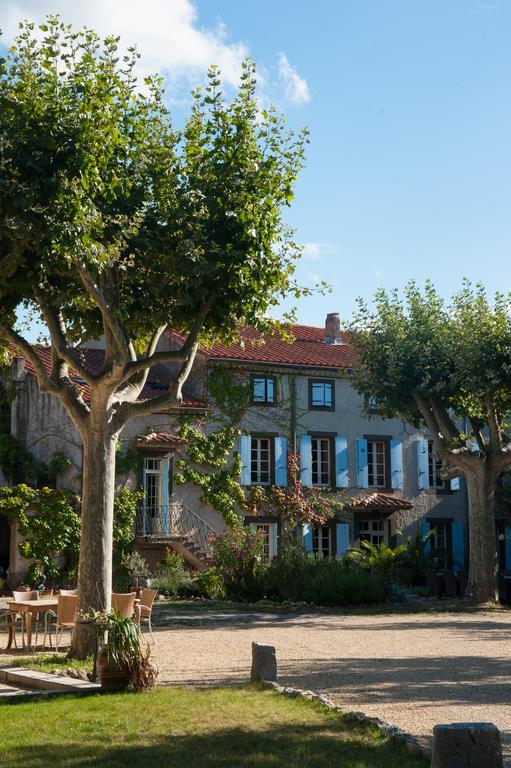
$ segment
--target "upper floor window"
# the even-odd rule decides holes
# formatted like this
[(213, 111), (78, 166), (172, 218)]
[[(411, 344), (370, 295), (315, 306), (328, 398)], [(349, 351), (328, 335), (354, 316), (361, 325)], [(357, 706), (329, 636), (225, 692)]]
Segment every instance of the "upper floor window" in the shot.
[(162, 463), (160, 458), (144, 458), (144, 481), (145, 501), (146, 509), (153, 510), (162, 505), (162, 493), (163, 489), (162, 474)]
[(434, 445), (432, 440), (428, 440), (428, 464), (429, 484), (429, 488), (434, 489), (447, 489), (449, 486), (447, 481), (443, 480), (439, 474), (439, 472), (442, 468), (442, 461), (435, 456), (434, 449)]
[(378, 402), (376, 397), (372, 396), (368, 396), (366, 399), (366, 409), (368, 413), (372, 414), (376, 414), (378, 409)]
[(315, 409), (334, 410), (335, 406), (335, 401), (334, 382), (332, 381), (314, 380), (309, 380), (309, 409)]
[(312, 486), (328, 486), (332, 484), (331, 463), (331, 439), (323, 437), (311, 437), (311, 444), (312, 470)]
[(388, 441), (384, 440), (368, 440), (367, 445), (368, 459), (367, 457), (368, 469), (368, 486), (382, 488), (388, 487)]
[(272, 465), (271, 456), (271, 448), (272, 440), (268, 437), (251, 437), (251, 483), (257, 485), (270, 485), (271, 481), (271, 469)]
[(276, 403), (276, 383), (274, 377), (256, 376), (251, 377), (251, 399), (253, 404), (272, 405)]

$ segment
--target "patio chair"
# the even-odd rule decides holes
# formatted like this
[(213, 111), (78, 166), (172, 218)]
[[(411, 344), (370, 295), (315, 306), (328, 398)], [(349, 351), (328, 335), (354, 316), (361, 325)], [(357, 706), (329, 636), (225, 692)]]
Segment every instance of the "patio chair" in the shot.
[(68, 596), (77, 596), (78, 592), (77, 593), (77, 589), (60, 589), (59, 591), (59, 595)]
[(132, 618), (134, 614), (135, 600), (137, 596), (135, 592), (129, 593), (112, 593), (112, 609), (125, 618)]
[(11, 611), (7, 609), (0, 609), (0, 619), (5, 621), (6, 629), (11, 623), (12, 629), (12, 635), (14, 642), (14, 647), (17, 648), (16, 630), (18, 625), (20, 627), (22, 635), (22, 648), (24, 645), (24, 626), (23, 615), (15, 611)]
[(76, 624), (77, 596), (71, 595), (59, 595), (58, 600), (57, 611), (49, 610), (45, 612), (45, 628), (43, 642), (43, 648), (45, 647), (46, 637), (48, 635), (50, 648), (52, 647), (51, 642), (51, 627), (55, 627), (55, 648), (58, 653), (59, 645), (59, 629), (61, 638), (65, 629), (70, 629), (70, 643)]
[(147, 620), (151, 639), (154, 645), (154, 639), (152, 631), (151, 619), (152, 611), (152, 607), (158, 591), (144, 588), (140, 592), (140, 603), (137, 607), (137, 616), (140, 625), (143, 620)]
[[(39, 593), (37, 590), (21, 591), (13, 591), (12, 594), (15, 602), (23, 602), (31, 600), (37, 600), (39, 597)], [(33, 615), (32, 620), (32, 625), (35, 629), (35, 646), (37, 646), (38, 633), (39, 629), (39, 624), (41, 620), (39, 613)], [(18, 620), (21, 624), (22, 642), (22, 646), (24, 646), (25, 618), (23, 613), (16, 613), (16, 623)], [(16, 646), (15, 631), (16, 627), (14, 629), (14, 641)]]

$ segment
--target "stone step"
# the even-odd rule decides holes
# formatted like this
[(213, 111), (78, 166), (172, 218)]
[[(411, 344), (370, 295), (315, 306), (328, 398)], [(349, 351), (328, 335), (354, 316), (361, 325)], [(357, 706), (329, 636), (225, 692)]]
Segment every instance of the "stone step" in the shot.
[(0, 682), (15, 687), (24, 687), (32, 690), (37, 689), (56, 691), (71, 691), (78, 692), (100, 689), (100, 684), (67, 677), (62, 677), (26, 668), (11, 666), (4, 666), (0, 668)]

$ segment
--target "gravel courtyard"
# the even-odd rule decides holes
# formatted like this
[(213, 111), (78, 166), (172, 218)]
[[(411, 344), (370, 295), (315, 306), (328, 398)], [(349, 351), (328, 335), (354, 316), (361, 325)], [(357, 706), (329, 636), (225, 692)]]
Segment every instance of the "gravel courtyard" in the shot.
[(230, 684), (247, 680), (250, 668), (252, 640), (268, 643), (276, 646), (280, 683), (324, 692), (346, 709), (359, 710), (407, 730), (424, 742), (429, 742), (433, 725), (440, 722), (491, 721), (501, 729), (507, 761), (511, 767), (511, 614), (507, 611), (400, 614), (372, 616), (364, 615), (238, 613), (159, 607), (159, 620), (168, 627), (156, 629), (154, 654), (161, 668), (161, 682), (169, 684)]
[[(247, 682), (250, 670), (252, 640), (276, 646), (281, 683), (326, 693), (346, 710), (359, 710), (414, 733), (424, 744), (430, 740), (433, 725), (440, 722), (491, 721), (501, 729), (507, 766), (511, 767), (511, 612), (507, 610), (405, 613), (370, 615), (340, 615), (326, 612), (294, 613), (251, 612), (223, 607), (173, 603), (155, 605), (155, 644), (153, 652), (161, 671), (159, 684), (226, 685)], [(0, 655), (0, 664), (9, 662), (9, 656), (4, 650)]]

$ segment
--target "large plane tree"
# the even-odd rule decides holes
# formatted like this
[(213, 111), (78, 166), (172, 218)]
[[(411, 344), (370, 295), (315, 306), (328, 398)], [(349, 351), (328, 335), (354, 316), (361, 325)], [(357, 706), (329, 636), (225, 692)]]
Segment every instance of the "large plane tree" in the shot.
[(497, 552), (495, 522), (495, 492), (499, 478), (511, 463), (511, 435), (508, 422), (511, 406), (511, 296), (497, 295), (492, 303), (481, 286), (472, 287), (468, 282), (447, 304), (429, 282), (422, 291), (412, 282), (403, 293), (379, 290), (373, 307), (362, 301), (352, 323), (353, 343), (358, 353), (359, 365), (353, 375), (355, 385), (361, 393), (377, 399), (379, 413), (385, 417), (399, 416), (428, 430), (434, 442), (435, 453), (443, 460), (443, 478), (463, 476), (468, 493), (470, 558), (469, 575), (466, 597), (478, 603), (496, 599)]
[[(306, 132), (290, 132), (274, 109), (262, 110), (257, 99), (254, 64), (245, 62), (238, 91), (230, 101), (223, 96), (218, 71), (212, 67), (206, 88), (193, 94), (191, 112), (182, 132), (172, 127), (159, 78), (136, 82), (137, 53), (132, 49), (122, 56), (118, 38), (99, 39), (92, 30), (73, 30), (52, 16), (38, 29), (24, 23), (12, 48), (0, 64), (0, 338), (6, 351), (14, 351), (32, 362), (40, 391), (59, 398), (83, 441), (83, 486), (78, 584), (80, 609), (109, 609), (111, 594), (112, 543), (115, 455), (116, 439), (128, 420), (177, 406), (200, 341), (217, 336), (232, 341), (241, 322), (268, 330), (267, 313), (284, 295), (301, 293), (292, 276), (298, 250), (282, 216), (292, 199), (294, 183), (303, 161)], [(53, 365), (49, 373), (16, 324), (20, 306), (39, 315), (49, 331)], [(167, 392), (146, 401), (140, 398), (150, 367), (165, 362), (174, 370)], [(78, 350), (82, 341), (103, 337), (105, 353), (101, 372), (88, 370)], [(165, 351), (159, 343), (169, 327), (182, 332), (183, 343), (180, 349)], [(75, 636), (72, 652), (80, 657), (91, 644), (84, 627)], [(82, 382), (89, 388), (90, 397), (84, 398)]]

